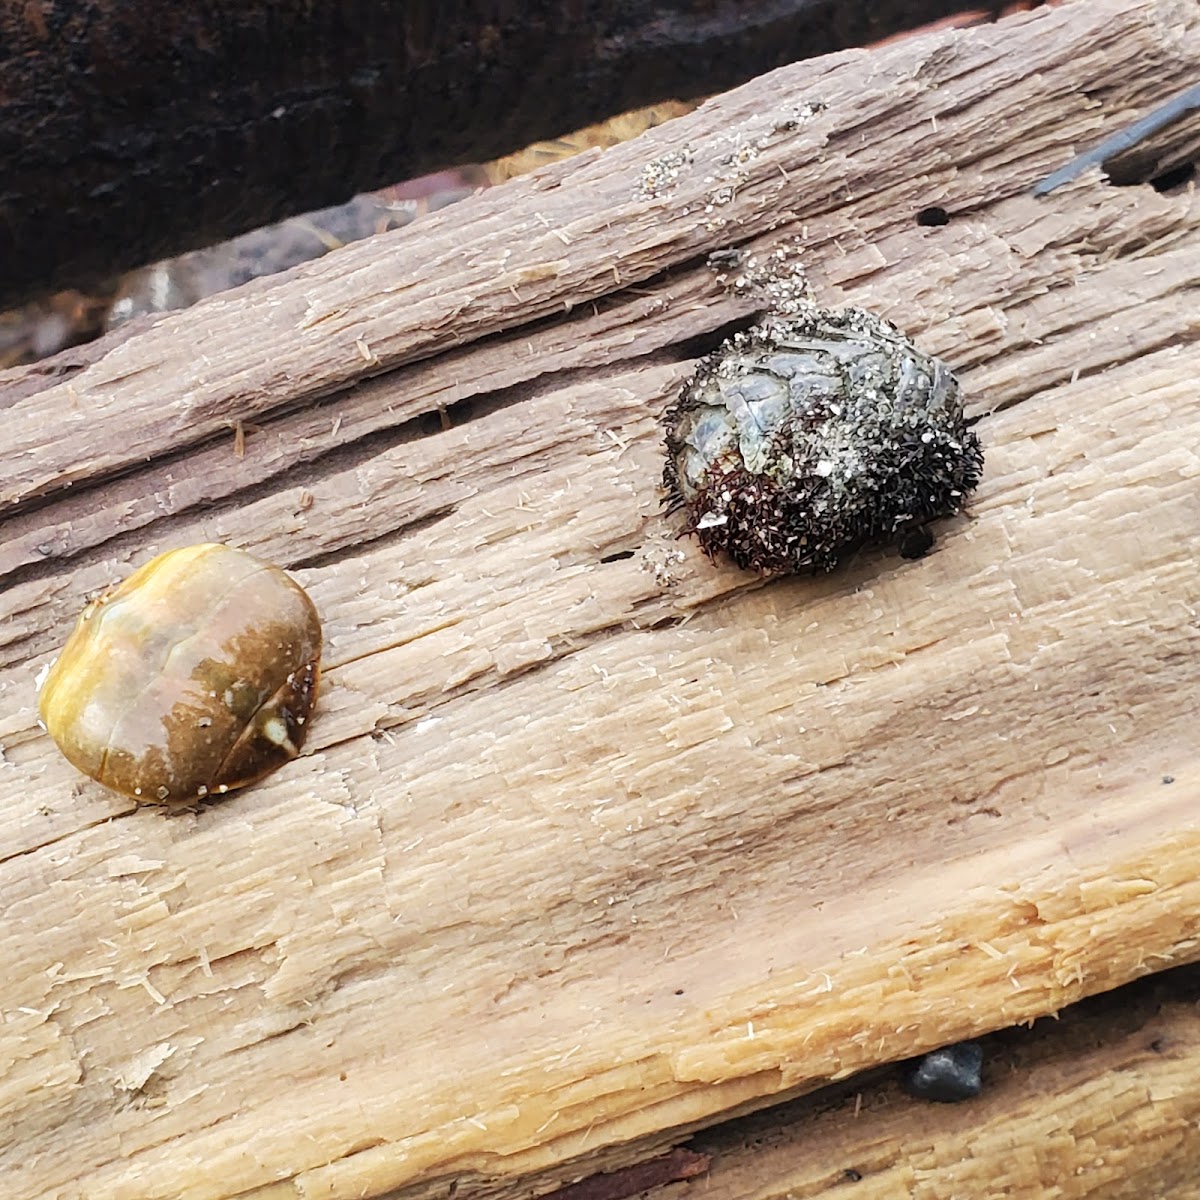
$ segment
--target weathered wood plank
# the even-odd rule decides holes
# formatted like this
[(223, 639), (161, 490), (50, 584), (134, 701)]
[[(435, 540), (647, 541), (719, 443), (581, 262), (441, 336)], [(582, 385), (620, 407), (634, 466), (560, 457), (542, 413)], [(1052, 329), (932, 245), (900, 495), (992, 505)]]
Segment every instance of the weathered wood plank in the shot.
[[(1018, 192), (1073, 141), (1101, 128), (1101, 116), (1078, 93), (1101, 94), (1109, 114), (1129, 111), (1190, 80), (1193, 63), (1166, 19), (1139, 69), (1113, 78), (1112, 63), (1137, 17), (1094, 31), (1075, 62), (1063, 63), (1059, 38), (1025, 39), (1020, 48), (1031, 57), (1016, 68), (1005, 26), (976, 28), (968, 40), (920, 39), (917, 44), (832, 56), (710, 101), (703, 117), (671, 123), (632, 144), (545, 172), (424, 223), (418, 236), (401, 229), (295, 271), (288, 289), (264, 280), (184, 314), (170, 317), (72, 380), (13, 407), (0, 490), (3, 505), (34, 497), (197, 444), (238, 418), (250, 420), (349, 385), (372, 371), (385, 371), (632, 287), (715, 247), (824, 217), (827, 226), (804, 239), (810, 253), (864, 220), (871, 240), (912, 220), (906, 201), (977, 207)], [(961, 171), (961, 146), (972, 146), (973, 170)], [(1182, 22), (1191, 5), (1169, 5)], [(1058, 107), (1059, 121), (1047, 127), (1046, 112)], [(59, 437), (45, 446), (48, 419)], [(182, 378), (178, 366), (184, 353), (191, 368)], [(1061, 22), (1084, 20), (1074, 8)], [(259, 336), (244, 337), (248, 321)]]
[[(1060, 1020), (1041, 1022), (1032, 1030), (1010, 1030), (986, 1040), (985, 1091), (979, 1099), (950, 1110), (905, 1096), (894, 1077), (868, 1077), (697, 1136), (691, 1152), (709, 1165), (702, 1189), (706, 1200), (802, 1200), (829, 1195), (851, 1200), (890, 1200), (897, 1196), (967, 1196), (980, 1199), (1054, 1194), (1066, 1200), (1196, 1196), (1200, 1144), (1200, 1090), (1194, 1085), (1200, 1060), (1200, 1018), (1195, 1005), (1197, 978), (1194, 968), (1183, 968), (1067, 1010)], [(690, 1196), (691, 1188), (666, 1186), (649, 1194), (656, 1200)]]
[[(480, 196), (438, 218), (160, 321), (65, 380), (22, 374), (5, 412), (0, 645), (1, 847), (0, 1105), (6, 1194), (22, 1197), (335, 1197), (512, 1191), (640, 1156), (693, 1125), (976, 1032), (1032, 1017), (1200, 952), (1200, 760), (1189, 703), (1198, 683), (1200, 200), (1089, 178), (1038, 200), (1029, 185), (1200, 66), (1200, 16), (1193, 4), (1103, 1), (785, 69), (623, 147)], [(794, 247), (821, 302), (854, 301), (884, 312), (960, 367), (989, 457), (976, 502), (922, 562), (871, 552), (830, 577), (768, 583), (705, 560), (661, 512), (658, 416), (704, 341), (754, 303), (722, 291), (704, 257), (726, 246)], [(240, 544), (297, 570), (327, 621), (326, 690), (307, 756), (265, 783), (192, 815), (136, 809), (75, 776), (34, 725), (33, 679), (85, 597), (159, 549), (210, 538)], [(237, 460), (228, 423), (260, 425)], [(930, 204), (951, 213), (938, 229), (915, 223)]]
[(865, 43), (954, 14), (961, 0), (734, 0), (698, 6), (686, 0), (524, 0), (518, 11), (498, 8), (492, 0), (315, 0), (283, 7), (223, 0), (166, 12), (154, 3), (130, 0), (115, 10), (88, 0), (66, 0), (48, 7), (35, 3), (0, 7), (0, 155), (5, 165), (0, 187), (0, 309), (56, 288), (79, 287), (288, 216), (457, 164), (484, 161), (655, 100), (704, 96), (788, 62)]

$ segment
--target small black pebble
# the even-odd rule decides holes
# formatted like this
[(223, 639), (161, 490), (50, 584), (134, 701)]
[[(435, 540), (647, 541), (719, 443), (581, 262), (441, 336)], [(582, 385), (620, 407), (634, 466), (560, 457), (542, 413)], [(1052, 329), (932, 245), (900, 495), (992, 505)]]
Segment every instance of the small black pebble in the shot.
[(1170, 784), (1174, 782), (1174, 776), (1170, 775), (1164, 775), (1162, 778), (1162, 784)]
[(918, 1098), (948, 1103), (957, 1102), (977, 1096), (982, 1088), (981, 1071), (984, 1051), (978, 1042), (964, 1041), (931, 1052), (908, 1066), (903, 1077), (906, 1091)]
[(716, 250), (710, 253), (707, 259), (707, 263), (710, 268), (716, 270), (735, 269), (747, 256), (747, 252), (738, 248), (729, 247)]
[(843, 1173), (844, 1179), (847, 1181), (854, 1182), (861, 1181), (863, 1177), (860, 1172), (852, 1168), (846, 1168)]

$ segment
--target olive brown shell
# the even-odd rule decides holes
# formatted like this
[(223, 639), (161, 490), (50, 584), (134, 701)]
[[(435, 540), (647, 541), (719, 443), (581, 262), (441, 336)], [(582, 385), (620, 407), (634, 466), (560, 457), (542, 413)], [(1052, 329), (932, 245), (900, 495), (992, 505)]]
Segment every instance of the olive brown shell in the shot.
[(202, 544), (161, 554), (86, 607), (39, 691), (40, 720), (67, 759), (83, 772), (112, 789), (145, 801), (177, 800), (224, 792), (258, 780), (295, 756), (301, 748), (317, 692), (322, 631), (316, 609), (305, 591), (279, 568), (222, 544)]

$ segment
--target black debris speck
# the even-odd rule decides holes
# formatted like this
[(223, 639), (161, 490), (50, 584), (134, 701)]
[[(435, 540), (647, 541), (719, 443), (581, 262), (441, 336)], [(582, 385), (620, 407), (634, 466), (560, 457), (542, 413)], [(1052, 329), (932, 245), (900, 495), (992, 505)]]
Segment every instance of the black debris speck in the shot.
[(920, 526), (909, 530), (902, 534), (899, 541), (899, 552), (901, 557), (911, 560), (921, 559), (932, 547), (935, 540), (931, 531), (925, 526)]
[(939, 206), (930, 206), (919, 211), (916, 218), (916, 222), (919, 226), (928, 227), (938, 227), (947, 225), (949, 221), (949, 215), (945, 209)]

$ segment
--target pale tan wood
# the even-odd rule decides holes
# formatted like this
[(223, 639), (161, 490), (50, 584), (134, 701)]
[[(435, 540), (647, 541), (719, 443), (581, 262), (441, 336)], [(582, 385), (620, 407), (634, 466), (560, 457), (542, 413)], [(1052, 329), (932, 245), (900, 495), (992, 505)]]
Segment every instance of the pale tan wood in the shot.
[[(845, 1200), (891, 1200), (896, 1196), (933, 1197), (959, 1196), (979, 1200), (1048, 1196), (1116, 1200), (1190, 1200), (1200, 1194), (1200, 1090), (1194, 1084), (1200, 1064), (1200, 1016), (1194, 1003), (1198, 978), (1193, 968), (1184, 968), (1165, 977), (1124, 988), (1110, 998), (1069, 1009), (1057, 1020), (985, 1040), (985, 1089), (980, 1097), (950, 1108), (907, 1097), (894, 1073), (875, 1074), (696, 1136), (689, 1150), (707, 1160), (705, 1179), (694, 1189), (707, 1200), (802, 1200), (827, 1196)], [(654, 1189), (651, 1200), (676, 1200), (696, 1193), (687, 1185)]]
[[(8, 516), (0, 532), (0, 787), (0, 964), (0, 1160), (7, 1196), (126, 1200), (446, 1194), (517, 1193), (651, 1153), (693, 1126), (950, 1040), (1038, 1015), (1200, 953), (1200, 763), (1193, 710), (1198, 676), (1200, 205), (1193, 192), (1109, 187), (1095, 174), (1044, 200), (1028, 195), (1033, 181), (1197, 72), (1200, 14), (1189, 4), (1101, 1), (783, 70), (619, 148), (480, 196), (436, 219), (160, 321), (67, 378), (12, 376), (0, 475)], [(936, 553), (918, 563), (871, 551), (828, 578), (764, 582), (704, 559), (661, 508), (658, 415), (689, 371), (693, 344), (755, 305), (722, 290), (704, 256), (744, 242), (759, 256), (794, 245), (818, 300), (879, 309), (960, 368), (987, 451), (986, 476), (969, 514), (944, 526)], [(135, 809), (72, 773), (35, 726), (33, 680), (85, 598), (166, 546), (224, 539), (296, 568), (327, 622), (326, 688), (307, 756), (264, 783), (192, 815)], [(918, 228), (914, 214), (936, 203), (956, 214), (945, 228)], [(237, 460), (231, 423), (256, 424)]]

